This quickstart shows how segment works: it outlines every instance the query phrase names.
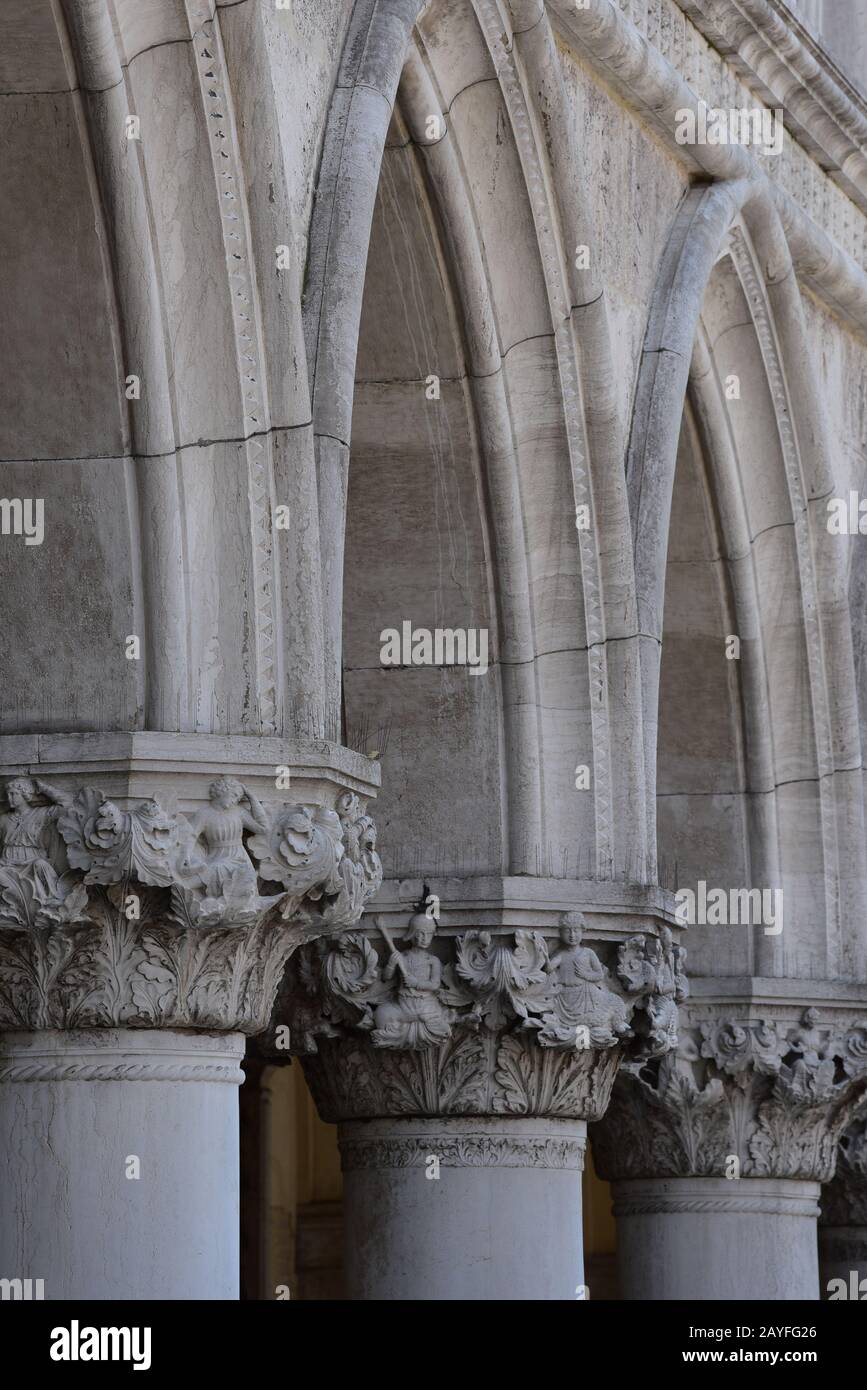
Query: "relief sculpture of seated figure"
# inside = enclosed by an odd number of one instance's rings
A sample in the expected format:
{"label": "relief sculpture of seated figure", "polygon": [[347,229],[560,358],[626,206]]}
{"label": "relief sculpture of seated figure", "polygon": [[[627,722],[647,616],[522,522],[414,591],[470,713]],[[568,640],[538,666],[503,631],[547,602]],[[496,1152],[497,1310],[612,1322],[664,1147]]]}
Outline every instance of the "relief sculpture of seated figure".
{"label": "relief sculpture of seated figure", "polygon": [[411,945],[401,953],[386,936],[391,951],[382,972],[384,982],[393,982],[394,992],[391,998],[382,1001],[375,1010],[373,1040],[379,1046],[412,1049],[448,1040],[451,1032],[451,1012],[441,999],[442,971],[440,961],[430,950],[435,934],[435,923],[423,913],[416,913],[410,920],[404,937]]}

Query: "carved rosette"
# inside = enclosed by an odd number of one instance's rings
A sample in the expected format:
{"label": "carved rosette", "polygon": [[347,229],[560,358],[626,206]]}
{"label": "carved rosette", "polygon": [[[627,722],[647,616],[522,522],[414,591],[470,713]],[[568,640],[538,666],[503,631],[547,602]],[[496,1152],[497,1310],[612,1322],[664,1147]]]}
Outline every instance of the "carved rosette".
{"label": "carved rosette", "polygon": [[821,1024],[817,1010],[808,1008],[797,1025],[754,1019],[724,1019],[683,1027],[677,1051],[643,1063],[626,1063],[617,1079],[607,1113],[591,1134],[599,1174],[611,1181],[648,1178],[735,1177],[827,1181],[832,1176],[838,1140],[867,1089],[867,1021],[855,1020],[841,1027]]}
{"label": "carved rosette", "polygon": [[820,1225],[830,1227],[867,1227],[867,1114],[863,1114],[850,1125],[841,1139],[838,1149],[836,1171],[833,1179],[822,1191]]}
{"label": "carved rosette", "polygon": [[382,870],[375,848],[375,827],[353,792],[342,793],[335,811],[308,802],[267,809],[235,779],[222,776],[211,785],[208,806],[189,816],[165,811],[155,798],[125,810],[88,785],[72,795],[30,778],[14,779],[6,786],[7,811],[0,813],[0,1028],[20,1030],[131,1027],[261,1032],[267,1025],[286,962],[300,944],[354,925],[381,882]]}
{"label": "carved rosette", "polygon": [[593,1120],[603,1114],[623,1056],[650,1058],[665,1055],[677,1041],[677,1002],[686,995],[683,953],[664,926],[660,936],[640,934],[612,948],[609,966],[583,942],[581,914],[564,913],[558,942],[537,931],[521,930],[505,935],[473,930],[449,935],[421,911],[412,917],[400,947],[376,919],[367,929],[312,943],[296,955],[284,977],[266,1050],[287,1046],[300,1057],[321,1116],[331,1122],[383,1117],[424,1116],[543,1116]]}

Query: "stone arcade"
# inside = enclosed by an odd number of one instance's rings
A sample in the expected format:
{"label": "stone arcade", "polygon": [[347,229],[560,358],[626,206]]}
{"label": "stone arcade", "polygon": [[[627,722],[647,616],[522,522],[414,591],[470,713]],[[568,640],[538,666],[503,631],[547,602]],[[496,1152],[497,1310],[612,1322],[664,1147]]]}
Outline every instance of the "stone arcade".
{"label": "stone arcade", "polygon": [[[829,501],[863,494],[867,451],[867,0],[295,0],[6,0],[0,9],[4,341],[0,401],[0,1172],[0,1290],[44,1299],[555,1299],[859,1299],[867,1271],[867,545],[858,527],[829,527]],[[694,926],[677,907],[704,884],[734,904],[772,900],[774,913]],[[459,660],[382,663],[383,634],[426,634]],[[767,141],[698,139],[706,111]]]}

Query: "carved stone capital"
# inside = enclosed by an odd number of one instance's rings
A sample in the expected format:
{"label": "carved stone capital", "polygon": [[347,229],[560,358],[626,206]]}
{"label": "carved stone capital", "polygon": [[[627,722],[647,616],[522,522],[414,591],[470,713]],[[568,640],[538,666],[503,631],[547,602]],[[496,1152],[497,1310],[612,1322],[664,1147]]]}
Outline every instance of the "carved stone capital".
{"label": "carved stone capital", "polygon": [[497,1115],[596,1118],[603,1113],[622,1057],[661,1057],[677,1043],[677,1002],[685,996],[684,954],[667,929],[599,947],[607,960],[584,943],[581,914],[563,913],[558,939],[533,930],[448,932],[422,911],[410,919],[400,947],[380,920],[333,940],[319,940],[300,951],[286,973],[274,1017],[271,1046],[299,1054],[322,1117],[330,1121],[409,1115]]}
{"label": "carved stone capital", "polygon": [[678,1050],[644,1063],[626,1063],[618,1077],[607,1114],[592,1132],[594,1154],[599,1174],[611,1181],[666,1177],[769,1178],[821,1182],[833,1175],[836,1145],[867,1086],[867,1020],[860,1018],[826,1024],[813,1007],[804,1011],[799,1022],[730,1015],[683,1026]]}
{"label": "carved stone capital", "polygon": [[20,1030],[132,1027],[259,1032],[267,1025],[285,964],[299,944],[353,925],[382,880],[373,824],[353,790],[339,792],[334,810],[308,801],[266,806],[237,778],[221,775],[210,784],[207,803],[189,814],[166,810],[156,795],[124,807],[93,786],[59,787],[35,777],[10,778],[5,787],[5,808],[0,810],[0,1028]]}

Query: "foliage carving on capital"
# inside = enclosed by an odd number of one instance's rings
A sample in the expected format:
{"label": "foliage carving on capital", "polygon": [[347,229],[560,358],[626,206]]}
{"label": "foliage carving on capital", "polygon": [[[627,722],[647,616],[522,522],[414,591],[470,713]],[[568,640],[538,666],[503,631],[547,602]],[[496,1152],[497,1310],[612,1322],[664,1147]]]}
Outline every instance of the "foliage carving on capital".
{"label": "foliage carving on capital", "polygon": [[[181,822],[166,813],[155,799],[150,799],[127,811],[122,810],[94,787],[83,787],[61,807],[57,819],[57,829],[65,844],[67,862],[71,869],[83,871],[85,884],[111,884],[132,878],[145,885],[166,887],[172,885],[181,847]],[[6,820],[4,816],[0,856],[7,850]]]}
{"label": "foliage carving on capital", "polygon": [[286,960],[301,943],[355,924],[381,881],[382,869],[375,847],[375,827],[354,793],[341,794],[336,812],[308,802],[268,809],[234,777],[220,777],[210,785],[207,805],[189,815],[166,811],[154,797],[125,810],[91,785],[70,794],[36,778],[14,778],[5,787],[7,807],[0,815],[0,1026],[21,1028],[107,1026],[237,1028],[254,1034],[266,1026]]}
{"label": "foliage carving on capital", "polygon": [[323,1117],[332,1120],[391,1114],[546,1114],[595,1118],[602,1114],[621,1058],[627,1050],[637,1057],[659,1056],[676,1038],[676,1002],[684,994],[683,957],[665,928],[662,937],[635,936],[615,948],[610,970],[583,940],[584,923],[579,913],[563,913],[557,945],[551,945],[541,931],[519,930],[507,935],[477,929],[447,934],[426,910],[414,913],[399,945],[382,921],[374,917],[369,928],[314,942],[297,953],[284,978],[274,1015],[274,1027],[288,1028],[291,1051],[304,1058],[305,1070]]}
{"label": "foliage carving on capital", "polygon": [[298,955],[294,974],[287,977],[281,1004],[292,1034],[293,1050],[303,1055],[317,1051],[317,1037],[339,1037],[355,1031],[366,1033],[376,1047],[415,1050],[444,1043],[456,1029],[527,1032],[541,1048],[606,1049],[633,1043],[637,1056],[661,1055],[676,1044],[677,1002],[686,995],[682,950],[674,945],[667,927],[661,937],[635,936],[619,945],[614,978],[593,950],[582,943],[584,925],[580,913],[563,913],[557,947],[551,952],[541,931],[517,930],[510,937],[474,929],[446,937],[426,911],[412,915],[400,949],[383,923],[374,917],[373,925],[383,946],[378,951],[370,934],[348,933],[335,940],[320,940]]}
{"label": "foliage carving on capital", "polygon": [[683,1027],[676,1051],[645,1063],[626,1062],[616,1081],[610,1108],[592,1136],[599,1170],[608,1179],[705,1176],[766,1177],[827,1181],[833,1172],[836,1145],[861,1097],[867,1092],[867,1024],[857,1018],[844,1028],[820,1024],[818,1010],[808,1007],[796,1025],[761,1019],[722,1018]]}

